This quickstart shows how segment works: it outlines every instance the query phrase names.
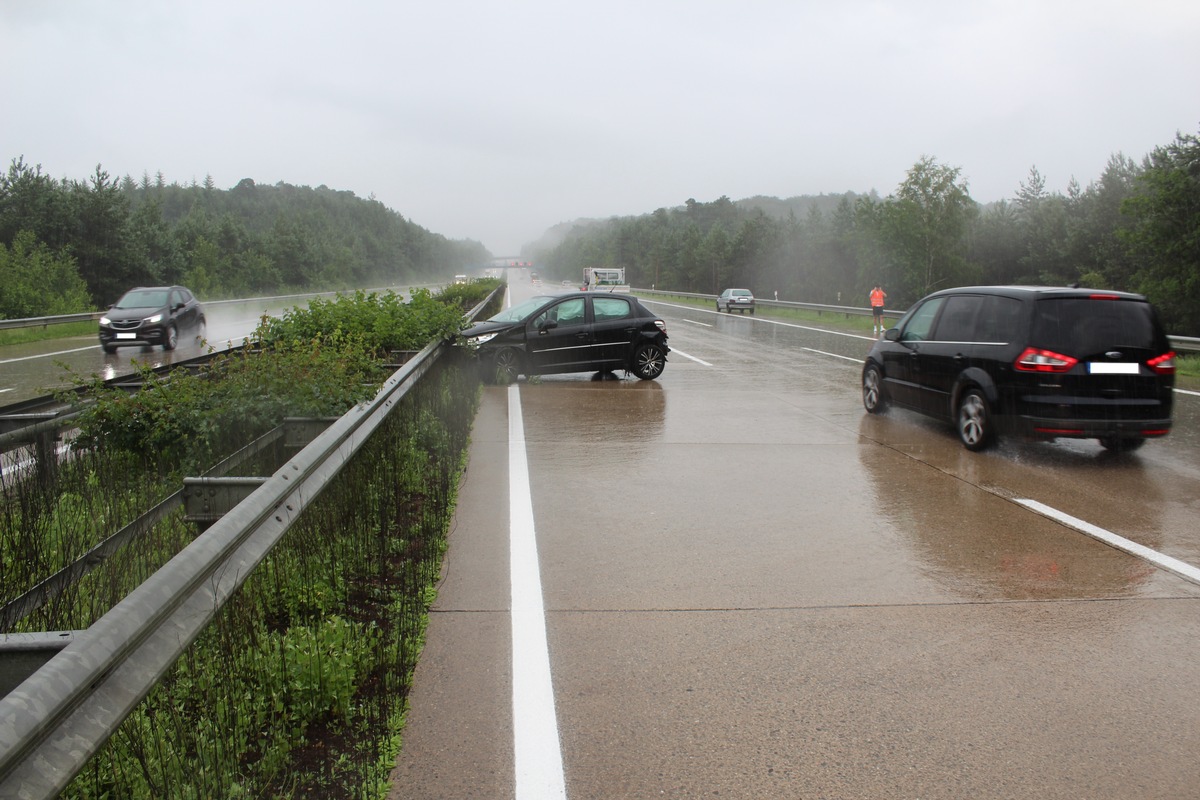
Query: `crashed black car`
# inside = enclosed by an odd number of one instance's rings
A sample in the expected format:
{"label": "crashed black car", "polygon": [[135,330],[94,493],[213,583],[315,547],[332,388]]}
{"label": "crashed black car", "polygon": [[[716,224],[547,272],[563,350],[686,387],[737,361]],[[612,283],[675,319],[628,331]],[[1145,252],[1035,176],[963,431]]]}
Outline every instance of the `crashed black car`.
{"label": "crashed black car", "polygon": [[655,379],[663,372],[669,351],[665,324],[634,297],[619,293],[574,292],[555,296],[540,295],[502,312],[463,331],[461,336],[476,352],[487,379],[502,383],[512,382],[520,375],[539,375],[576,372],[609,372],[623,370],[645,380]]}
{"label": "crashed black car", "polygon": [[113,353],[120,346],[148,346],[161,345],[166,352],[176,349],[181,336],[194,336],[202,340],[206,332],[206,321],[203,309],[190,290],[181,286],[162,286],[158,287],[140,287],[129,290],[100,317],[99,324],[99,341],[105,353]]}

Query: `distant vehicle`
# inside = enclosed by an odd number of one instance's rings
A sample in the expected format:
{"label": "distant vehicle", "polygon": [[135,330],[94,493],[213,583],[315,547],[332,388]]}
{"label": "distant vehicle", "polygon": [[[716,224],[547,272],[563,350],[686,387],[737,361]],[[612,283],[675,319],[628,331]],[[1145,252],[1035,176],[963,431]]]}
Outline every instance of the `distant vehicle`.
{"label": "distant vehicle", "polygon": [[609,268],[584,268],[583,273],[583,290],[629,293],[630,288],[625,279],[625,268],[607,267]]}
{"label": "distant vehicle", "polygon": [[919,301],[870,349],[862,369],[862,401],[868,413],[881,413],[892,403],[954,423],[961,442],[968,450],[980,450],[991,444],[1001,432],[1038,439],[1095,438],[1110,451],[1136,450],[1148,439],[1167,435],[1171,428],[1175,357],[1152,305],[1138,294],[1071,288],[1027,287],[969,287],[939,291]]}
{"label": "distant vehicle", "polygon": [[509,384],[519,376],[577,372],[610,372],[623,369],[644,380],[657,378],[663,372],[669,350],[665,323],[632,296],[572,292],[555,296],[536,296],[462,332],[465,342],[476,349],[486,379]]}
{"label": "distant vehicle", "polygon": [[756,301],[750,289],[730,288],[723,291],[716,300],[716,308],[718,312],[724,311],[730,313],[736,310],[741,313],[748,311],[752,316],[755,312]]}
{"label": "distant vehicle", "polygon": [[468,282],[468,276],[464,274],[455,275],[454,284],[458,285],[467,284]]}
{"label": "distant vehicle", "polygon": [[530,280],[533,285],[540,285],[541,281],[539,273],[535,272],[530,272]]}
{"label": "distant vehicle", "polygon": [[206,321],[203,309],[190,290],[182,286],[136,287],[125,293],[99,320],[99,341],[105,353],[113,353],[120,346],[147,346],[161,345],[164,351],[175,350],[181,336],[191,335],[203,340],[206,332]]}

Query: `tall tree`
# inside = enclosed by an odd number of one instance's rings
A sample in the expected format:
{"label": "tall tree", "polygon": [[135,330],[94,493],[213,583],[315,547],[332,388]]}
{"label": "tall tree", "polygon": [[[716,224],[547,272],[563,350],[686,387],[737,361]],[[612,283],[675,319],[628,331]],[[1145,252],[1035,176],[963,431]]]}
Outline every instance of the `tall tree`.
{"label": "tall tree", "polygon": [[955,285],[969,275],[966,255],[969,224],[977,214],[977,206],[970,196],[967,183],[961,179],[960,168],[943,165],[927,155],[921,158],[908,172],[905,180],[885,206],[884,222],[886,234],[902,267],[905,291],[918,297],[935,289]]}
{"label": "tall tree", "polygon": [[1173,143],[1154,149],[1137,181],[1135,192],[1121,207],[1132,219],[1131,227],[1121,234],[1141,266],[1135,277],[1137,288],[1149,296],[1161,310],[1170,329],[1182,335],[1200,335],[1200,137],[1179,133]]}

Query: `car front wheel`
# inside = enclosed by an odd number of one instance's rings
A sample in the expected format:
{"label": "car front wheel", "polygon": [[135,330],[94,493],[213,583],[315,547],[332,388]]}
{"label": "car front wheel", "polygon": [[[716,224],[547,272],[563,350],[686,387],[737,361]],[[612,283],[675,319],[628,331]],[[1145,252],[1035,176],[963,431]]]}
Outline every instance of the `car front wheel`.
{"label": "car front wheel", "polygon": [[663,347],[657,344],[651,343],[642,345],[634,352],[632,372],[639,378],[643,380],[649,380],[657,378],[665,370],[666,352]]}
{"label": "car front wheel", "polygon": [[864,407],[868,413],[877,414],[885,412],[889,408],[883,385],[882,375],[878,366],[873,364],[868,366],[863,375],[863,383],[862,390]]}
{"label": "car front wheel", "polygon": [[175,324],[168,325],[162,345],[164,351],[172,351],[176,349],[178,342],[178,332]]}
{"label": "car front wheel", "polygon": [[492,376],[495,383],[506,385],[515,382],[522,370],[521,363],[521,354],[516,348],[506,347],[497,351],[492,362],[493,369]]}
{"label": "car front wheel", "polygon": [[965,392],[959,404],[957,415],[957,428],[960,440],[968,450],[979,451],[990,445],[994,437],[994,433],[990,410],[986,399],[979,389],[970,389]]}

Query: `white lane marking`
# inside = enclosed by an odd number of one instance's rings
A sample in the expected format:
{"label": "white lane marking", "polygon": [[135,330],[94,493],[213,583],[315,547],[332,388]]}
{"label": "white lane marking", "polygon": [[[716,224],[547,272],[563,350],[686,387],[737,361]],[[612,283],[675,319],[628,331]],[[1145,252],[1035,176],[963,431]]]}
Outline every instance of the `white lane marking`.
{"label": "white lane marking", "polygon": [[1059,522],[1118,549],[1145,560],[1194,583],[1200,584],[1200,569],[1180,560],[1151,549],[1099,527],[1078,519],[1037,501],[1017,498],[1016,502],[1037,513]]}
{"label": "white lane marking", "polygon": [[519,389],[514,383],[508,390],[510,505],[510,557],[515,800],[566,799],[566,792],[545,624],[545,618]]}
{"label": "white lane marking", "polygon": [[860,365],[864,359],[861,358],[848,357],[843,355],[831,353],[811,348],[803,347],[801,349],[811,352],[831,357],[842,359],[853,362]]}
{"label": "white lane marking", "polygon": [[712,328],[714,326],[710,324],[684,318],[682,321],[695,325]]}
{"label": "white lane marking", "polygon": [[15,387],[9,387],[11,388],[6,388],[0,389],[0,393],[4,393],[12,391],[16,390],[15,389]]}
{"label": "white lane marking", "polygon": [[1188,390],[1180,389],[1177,388],[1173,390],[1178,393],[1196,396],[1200,397],[1200,392]]}
{"label": "white lane marking", "polygon": [[0,360],[0,364],[4,364],[37,359],[54,357],[71,353],[88,351],[97,349],[100,345],[91,345],[91,346],[43,354]]}
{"label": "white lane marking", "polygon": [[675,348],[671,348],[670,353],[677,354],[702,365],[711,367],[713,364],[688,354]]}

